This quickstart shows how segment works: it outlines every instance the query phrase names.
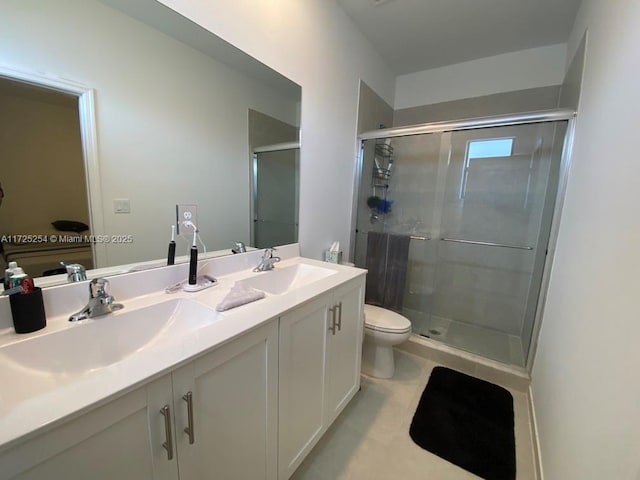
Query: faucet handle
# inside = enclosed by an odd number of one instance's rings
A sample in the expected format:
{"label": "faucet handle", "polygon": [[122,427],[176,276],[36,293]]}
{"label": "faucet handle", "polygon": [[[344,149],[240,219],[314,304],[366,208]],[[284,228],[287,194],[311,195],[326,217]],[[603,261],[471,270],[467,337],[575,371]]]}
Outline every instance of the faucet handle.
{"label": "faucet handle", "polygon": [[109,288],[109,281],[104,278],[98,278],[91,280],[89,287],[90,291],[90,298],[97,298],[106,297],[110,296],[108,292]]}
{"label": "faucet handle", "polygon": [[274,257],[273,256],[273,255],[277,249],[274,247],[268,247],[267,249],[266,247],[263,255],[264,260],[265,259]]}
{"label": "faucet handle", "polygon": [[67,280],[71,282],[78,282],[82,281],[87,280],[85,267],[82,265],[77,263],[67,264],[61,261],[60,264],[65,267],[68,275]]}
{"label": "faucet handle", "polygon": [[242,242],[235,242],[235,248],[231,250],[234,254],[239,253],[246,253],[246,245]]}

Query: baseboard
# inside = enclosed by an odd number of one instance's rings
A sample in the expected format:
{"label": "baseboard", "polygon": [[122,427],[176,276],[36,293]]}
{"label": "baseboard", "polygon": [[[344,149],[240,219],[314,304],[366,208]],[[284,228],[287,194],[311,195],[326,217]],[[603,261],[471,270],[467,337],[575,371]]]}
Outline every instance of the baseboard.
{"label": "baseboard", "polygon": [[535,472],[535,478],[538,480],[544,480],[540,450],[539,438],[532,392],[531,386],[529,386],[527,398],[528,398],[529,408],[529,419],[531,430],[533,453],[533,460]]}

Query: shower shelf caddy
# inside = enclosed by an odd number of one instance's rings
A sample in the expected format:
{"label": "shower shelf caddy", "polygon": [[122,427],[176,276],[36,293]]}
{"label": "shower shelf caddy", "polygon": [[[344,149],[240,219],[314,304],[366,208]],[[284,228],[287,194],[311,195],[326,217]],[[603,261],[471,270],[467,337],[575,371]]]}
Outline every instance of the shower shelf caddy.
{"label": "shower shelf caddy", "polygon": [[374,184],[377,180],[381,181],[381,186],[388,189],[388,181],[391,175],[391,168],[393,164],[393,148],[383,140],[377,140],[375,145],[374,156],[373,176]]}
{"label": "shower shelf caddy", "polygon": [[377,139],[374,151],[374,161],[372,173],[372,197],[369,198],[368,204],[372,211],[372,215],[390,213],[392,202],[387,199],[389,184],[393,162],[393,147],[388,143],[389,139]]}

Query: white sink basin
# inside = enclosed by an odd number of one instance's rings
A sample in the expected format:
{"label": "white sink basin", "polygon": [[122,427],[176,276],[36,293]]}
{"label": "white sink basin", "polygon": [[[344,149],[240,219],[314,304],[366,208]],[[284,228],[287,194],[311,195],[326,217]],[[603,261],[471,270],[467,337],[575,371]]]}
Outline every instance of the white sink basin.
{"label": "white sink basin", "polygon": [[287,292],[310,284],[334,274],[338,272],[331,269],[304,264],[296,264],[291,266],[280,268],[276,265],[273,270],[255,274],[257,275],[241,281],[243,284],[271,294],[282,294]]}
{"label": "white sink basin", "polygon": [[79,323],[69,328],[53,333],[32,338],[0,348],[0,361],[5,367],[10,366],[25,373],[48,373],[57,377],[74,376],[111,365],[135,353],[151,347],[174,335],[187,333],[213,322],[217,316],[214,311],[192,300],[174,299],[146,307],[132,310],[123,309],[117,312]]}

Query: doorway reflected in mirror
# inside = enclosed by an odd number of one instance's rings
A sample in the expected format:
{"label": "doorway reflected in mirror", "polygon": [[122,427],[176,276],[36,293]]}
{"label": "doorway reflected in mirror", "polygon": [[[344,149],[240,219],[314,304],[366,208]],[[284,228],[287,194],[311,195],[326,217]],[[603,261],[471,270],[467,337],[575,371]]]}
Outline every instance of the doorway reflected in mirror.
{"label": "doorway reflected in mirror", "polygon": [[94,265],[92,247],[88,237],[90,220],[77,97],[58,91],[0,77],[0,157],[2,164],[2,180],[4,189],[0,195],[0,234],[3,269],[11,261],[17,262],[29,276],[37,277],[65,272],[59,262],[80,263],[90,270]]}

